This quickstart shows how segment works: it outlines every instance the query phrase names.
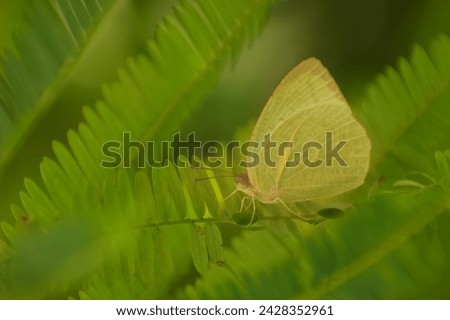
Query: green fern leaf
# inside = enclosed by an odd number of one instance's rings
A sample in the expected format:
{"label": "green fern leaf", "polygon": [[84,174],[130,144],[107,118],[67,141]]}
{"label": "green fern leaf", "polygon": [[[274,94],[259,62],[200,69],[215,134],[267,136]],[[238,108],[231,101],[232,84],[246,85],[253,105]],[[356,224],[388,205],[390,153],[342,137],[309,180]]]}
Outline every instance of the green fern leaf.
{"label": "green fern leaf", "polygon": [[200,274],[206,272],[208,265],[208,255],[206,242],[205,238],[204,229],[199,225],[193,224],[189,224],[188,230],[189,234],[190,245],[194,264],[196,268]]}
{"label": "green fern leaf", "polygon": [[37,122],[49,111],[54,101],[68,82],[81,59],[84,50],[100,27],[100,23],[117,5],[121,5],[120,1],[105,0],[91,1],[69,0],[71,1],[31,1],[28,14],[29,18],[29,27],[16,40],[16,47],[18,54],[8,53],[3,54],[0,64],[1,73],[0,86],[0,178],[9,163],[15,156]]}
{"label": "green fern leaf", "polygon": [[448,58],[450,54],[450,39],[446,36],[442,35],[437,41],[433,42],[428,53],[420,47],[416,46],[413,51],[410,62],[403,58],[399,60],[398,71],[390,68],[368,89],[368,98],[359,107],[357,111],[369,133],[373,145],[372,154],[372,167],[371,174],[373,181],[382,175],[389,181],[396,180],[408,170],[421,170],[427,172],[433,172],[435,167],[425,155],[431,155],[437,150],[450,148],[450,142],[446,137],[450,135],[450,110],[448,106],[450,102],[450,64]]}
{"label": "green fern leaf", "polygon": [[220,230],[217,225],[209,222],[205,224],[204,233],[205,231],[205,237],[209,258],[209,259],[213,264],[222,265],[223,263],[223,243],[222,236]]}

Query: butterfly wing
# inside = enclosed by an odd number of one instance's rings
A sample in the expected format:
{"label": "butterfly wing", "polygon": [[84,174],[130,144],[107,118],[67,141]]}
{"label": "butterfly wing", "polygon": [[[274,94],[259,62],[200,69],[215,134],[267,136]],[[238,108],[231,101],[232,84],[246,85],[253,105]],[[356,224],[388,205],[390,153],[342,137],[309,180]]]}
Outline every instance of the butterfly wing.
{"label": "butterfly wing", "polygon": [[[334,80],[325,67],[316,58],[311,58],[297,65],[280,83],[265,106],[252,134],[252,140],[262,143],[267,133],[271,134],[270,140],[278,146],[270,149],[269,154],[267,147],[260,146],[254,149],[260,160],[259,165],[247,168],[249,179],[255,190],[255,195],[261,202],[271,202],[275,199],[280,199],[285,202],[296,202],[330,197],[354,188],[362,184],[369,168],[370,142],[364,129],[353,116],[350,108]],[[286,146],[283,153],[278,147],[284,142],[293,142],[293,147]],[[294,165],[298,160],[300,156],[300,163]],[[321,166],[316,165],[322,160]],[[341,159],[345,162],[344,166]]]}

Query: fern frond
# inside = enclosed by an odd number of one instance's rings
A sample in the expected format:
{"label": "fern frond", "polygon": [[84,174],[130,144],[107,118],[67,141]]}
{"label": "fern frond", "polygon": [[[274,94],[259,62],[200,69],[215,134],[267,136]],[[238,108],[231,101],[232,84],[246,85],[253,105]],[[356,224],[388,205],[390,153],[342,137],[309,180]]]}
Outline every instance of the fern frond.
{"label": "fern frond", "polygon": [[[120,71],[118,82],[103,88],[104,100],[97,103],[95,110],[88,107],[83,108],[86,123],[81,123],[77,131],[70,130],[67,136],[69,148],[55,142],[53,148],[58,161],[45,158],[40,167],[45,190],[30,181],[26,184],[27,190],[23,197],[24,203],[14,228],[4,222],[3,228],[9,236],[9,248],[14,248],[13,253],[4,260],[2,275],[16,269],[22,279],[46,278],[39,274],[48,272],[45,265],[34,270],[24,261],[15,259],[17,255],[24,254],[16,244],[25,232],[30,232],[23,242],[29,245],[40,236],[44,247],[48,241],[59,243],[66,250],[64,256],[52,255],[46,260],[53,261],[52,267],[64,271],[65,278],[53,277],[50,287],[68,290],[75,280],[85,280],[84,285],[90,289],[90,279],[102,279],[112,296],[120,297],[137,296],[131,287],[116,287],[120,282],[114,270],[120,270],[125,282],[136,276],[143,281],[148,280],[147,287],[157,284],[161,295],[170,284],[169,274],[182,272],[189,250],[173,255],[173,241],[179,247],[188,243],[186,225],[163,229],[163,225],[186,216],[200,225],[207,208],[210,214],[217,215],[217,198],[206,195],[207,203],[193,201],[191,183],[183,185],[171,169],[163,171],[153,170],[151,183],[146,173],[123,169],[111,170],[100,167],[102,144],[110,140],[121,140],[123,132],[131,132],[133,139],[158,141],[170,137],[180,123],[212,86],[228,57],[236,56],[239,49],[246,39],[252,39],[261,28],[273,4],[273,0],[256,0],[219,2],[211,0],[192,1],[182,1],[160,26],[153,41],[148,43],[148,54],[129,59],[127,70]],[[98,267],[92,278],[85,276],[92,271],[91,267],[81,268],[83,275],[66,268],[68,258],[97,251],[102,253],[89,261]],[[45,296],[42,284],[29,285],[12,280],[10,296]],[[45,238],[45,234],[53,230],[57,234],[64,222],[72,219],[81,233],[70,233],[70,239]],[[213,231],[213,239],[208,239],[207,249],[212,251],[207,260],[219,258],[217,232]],[[86,248],[65,248],[65,243],[86,243]],[[23,220],[32,222],[33,228],[24,225]],[[83,229],[86,220],[91,228],[87,231]],[[85,236],[88,231],[91,236],[85,242]],[[199,245],[207,239],[198,241],[191,237]],[[155,279],[155,274],[166,275]],[[205,266],[204,251],[201,258]],[[63,281],[68,287],[60,287]],[[152,200],[141,200],[153,196]],[[137,266],[146,266],[146,270]]]}
{"label": "fern frond", "polygon": [[[413,292],[418,284],[440,281],[444,277],[447,260],[443,246],[435,236],[429,236],[434,232],[432,227],[440,215],[448,211],[450,207],[450,193],[447,185],[444,189],[443,183],[449,181],[450,175],[448,171],[436,177],[436,183],[412,193],[406,194],[394,192],[390,194],[382,193],[373,200],[356,204],[356,209],[345,218],[317,226],[300,225],[296,237],[278,233],[273,227],[255,232],[248,232],[233,240],[231,248],[226,248],[224,254],[225,267],[214,266],[198,280],[177,292],[176,298],[181,299],[316,299],[321,298],[344,299],[390,299],[401,298]],[[438,160],[442,162],[443,153],[439,153]],[[445,159],[446,163],[450,163],[450,157]]]}
{"label": "fern frond", "polygon": [[378,78],[375,84],[368,88],[368,97],[359,106],[356,110],[367,129],[373,145],[371,159],[372,170],[371,174],[373,181],[382,175],[389,181],[395,180],[410,170],[419,170],[432,173],[435,168],[430,162],[428,155],[432,155],[435,150],[450,148],[450,140],[446,138],[450,135],[450,87],[450,40],[447,36],[443,35],[433,42],[428,52],[418,46],[414,48],[410,60],[400,59],[397,69],[388,68],[386,72]]}
{"label": "fern frond", "polygon": [[17,54],[13,53],[4,53],[1,58],[0,68],[1,72],[0,85],[0,177],[28,137],[35,125],[49,110],[81,60],[81,56],[105,18],[117,5],[121,5],[121,1],[105,0],[88,1],[74,0],[67,1],[31,1],[29,9],[29,25],[26,31],[20,34],[15,41]]}

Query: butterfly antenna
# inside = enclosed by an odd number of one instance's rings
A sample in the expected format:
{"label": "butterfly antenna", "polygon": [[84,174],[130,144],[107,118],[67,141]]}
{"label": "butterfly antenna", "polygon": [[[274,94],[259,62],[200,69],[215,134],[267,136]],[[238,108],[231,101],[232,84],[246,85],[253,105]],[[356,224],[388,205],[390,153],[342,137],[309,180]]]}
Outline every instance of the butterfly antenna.
{"label": "butterfly antenna", "polygon": [[234,191],[225,198],[223,199],[223,203],[224,202],[230,198],[238,192],[239,190],[236,188]]}
{"label": "butterfly antenna", "polygon": [[197,182],[207,180],[219,178],[233,178],[236,176],[232,175],[226,175],[228,176],[223,175],[221,176],[213,176],[211,177],[207,176],[209,177],[195,178],[194,181]]}
{"label": "butterfly antenna", "polygon": [[216,168],[210,168],[201,166],[201,167],[194,166],[190,166],[191,169],[204,170],[210,170],[216,172],[218,172],[226,174],[233,174],[229,171]]}

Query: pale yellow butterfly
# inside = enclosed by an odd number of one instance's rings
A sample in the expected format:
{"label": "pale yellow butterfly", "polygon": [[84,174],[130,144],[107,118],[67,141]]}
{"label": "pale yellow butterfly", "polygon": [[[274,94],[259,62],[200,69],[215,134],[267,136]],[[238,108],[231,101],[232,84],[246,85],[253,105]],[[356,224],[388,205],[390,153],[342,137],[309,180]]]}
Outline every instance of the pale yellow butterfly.
{"label": "pale yellow butterfly", "polygon": [[[235,179],[236,188],[251,197],[253,201],[253,209],[255,199],[263,203],[281,203],[285,205],[290,202],[299,202],[332,197],[359,186],[364,182],[369,166],[371,144],[365,130],[352,114],[349,106],[333,78],[320,61],[314,58],[309,58],[298,65],[281,81],[264,108],[251,135],[251,141],[263,142],[266,134],[270,133],[271,139],[277,146],[286,141],[293,142],[293,148],[286,148],[283,155],[278,148],[270,148],[270,157],[276,165],[270,165],[264,161],[266,148],[262,147],[261,142],[254,150],[261,160],[257,166],[247,167],[246,173],[239,174]],[[294,152],[306,158],[296,166],[291,166],[295,159]],[[312,141],[306,155],[304,144]],[[340,150],[334,155],[333,147]],[[316,166],[321,160],[323,165]],[[332,158],[330,162],[330,151]]]}

